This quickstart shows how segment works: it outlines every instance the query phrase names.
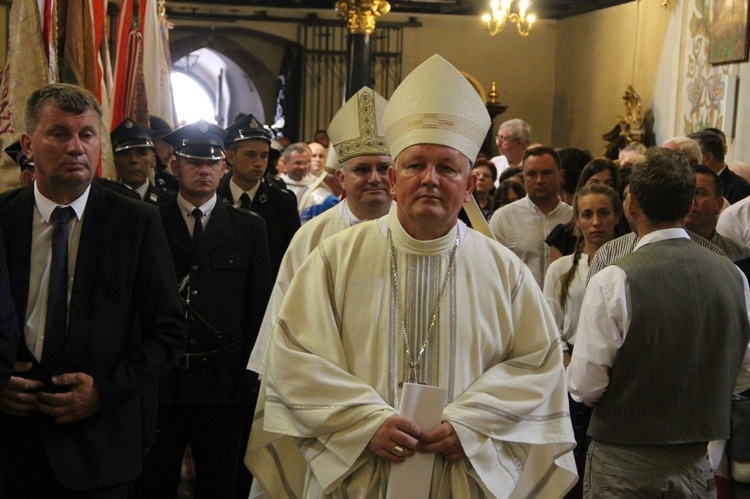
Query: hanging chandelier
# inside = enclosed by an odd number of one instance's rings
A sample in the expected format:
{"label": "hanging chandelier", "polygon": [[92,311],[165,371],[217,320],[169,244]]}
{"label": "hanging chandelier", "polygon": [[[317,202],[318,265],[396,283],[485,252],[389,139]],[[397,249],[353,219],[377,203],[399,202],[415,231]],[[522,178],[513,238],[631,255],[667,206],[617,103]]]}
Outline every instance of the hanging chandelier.
{"label": "hanging chandelier", "polygon": [[511,7],[514,0],[491,0],[490,5],[491,9],[491,13],[485,13],[482,17],[482,21],[486,24],[486,28],[490,34],[494,36],[503,30],[508,19],[517,25],[518,32],[522,36],[527,36],[533,29],[533,25],[537,17],[533,14],[527,14],[527,10],[531,5],[531,0],[519,0],[518,5],[518,13],[511,13]]}

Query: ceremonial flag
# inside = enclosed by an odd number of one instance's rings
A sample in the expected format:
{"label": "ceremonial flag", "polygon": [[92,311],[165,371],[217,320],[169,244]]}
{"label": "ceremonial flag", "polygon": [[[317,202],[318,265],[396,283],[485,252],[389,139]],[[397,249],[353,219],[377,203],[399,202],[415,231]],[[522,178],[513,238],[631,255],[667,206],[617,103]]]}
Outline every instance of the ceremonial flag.
{"label": "ceremonial flag", "polygon": [[115,83],[111,109],[111,126],[115,127],[127,117],[147,125],[149,121],[148,103],[143,68],[143,39],[142,24],[146,11],[146,0],[141,1],[138,16],[133,16],[133,5],[132,0],[122,0],[118,21],[118,29],[116,43]]}
{"label": "ceremonial flag", "polygon": [[173,101],[170,77],[171,71],[171,57],[169,51],[168,31],[169,27],[163,2],[158,0],[141,0],[145,5],[145,19],[143,25],[144,56],[143,63],[143,72],[149,111],[150,116],[158,116],[167,122],[170,126],[174,127],[173,106]]}
{"label": "ceremonial flag", "polygon": [[[0,136],[3,147],[15,142],[25,130],[23,116],[27,99],[32,92],[50,81],[51,76],[45,49],[43,33],[48,33],[52,36],[55,30],[44,24],[44,19],[40,14],[36,0],[17,0],[11,3],[9,22],[9,33],[7,59],[0,81]],[[20,185],[19,167],[4,154],[0,171],[0,185],[11,188]],[[52,0],[43,3],[44,11],[52,13],[54,6]]]}

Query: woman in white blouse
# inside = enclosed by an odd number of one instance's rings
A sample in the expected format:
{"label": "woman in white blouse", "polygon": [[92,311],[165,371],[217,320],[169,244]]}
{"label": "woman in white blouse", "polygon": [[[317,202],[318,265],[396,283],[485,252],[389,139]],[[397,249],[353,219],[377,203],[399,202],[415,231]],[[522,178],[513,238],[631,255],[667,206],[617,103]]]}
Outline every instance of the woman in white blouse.
{"label": "woman in white blouse", "polygon": [[[585,282],[589,267],[589,263],[598,249],[605,243],[613,239],[616,227],[622,212],[619,195],[610,187],[603,184],[593,184],[582,187],[577,193],[574,202],[574,218],[579,234],[573,254],[564,256],[550,264],[545,277],[543,292],[554,314],[563,339],[571,349],[575,341],[575,333],[585,288]],[[565,365],[569,364],[570,356],[566,350],[565,355]]]}

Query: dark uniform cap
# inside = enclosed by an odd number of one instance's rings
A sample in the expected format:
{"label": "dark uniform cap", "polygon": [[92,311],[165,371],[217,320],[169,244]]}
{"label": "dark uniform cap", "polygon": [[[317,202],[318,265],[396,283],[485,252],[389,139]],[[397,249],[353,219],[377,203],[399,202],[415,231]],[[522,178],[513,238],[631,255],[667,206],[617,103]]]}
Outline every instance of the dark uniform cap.
{"label": "dark uniform cap", "polygon": [[149,120],[150,122],[150,127],[152,131],[154,136],[160,137],[172,131],[172,129],[168,123],[160,117],[156,116],[151,116]]}
{"label": "dark uniform cap", "polygon": [[110,137],[114,153],[134,148],[155,148],[153,142],[152,133],[150,129],[143,125],[128,118],[121,123],[111,132]]}
{"label": "dark uniform cap", "polygon": [[226,140],[226,145],[236,142],[253,139],[263,140],[271,144],[271,134],[263,126],[251,113],[238,120],[227,128],[228,136]]}
{"label": "dark uniform cap", "polygon": [[212,160],[224,159],[224,144],[227,134],[226,130],[216,125],[203,120],[200,120],[194,123],[183,126],[164,136],[163,140],[174,147],[176,155],[190,158]]}
{"label": "dark uniform cap", "polygon": [[19,140],[8,146],[3,151],[10,156],[20,167],[22,171],[27,170],[33,170],[35,166],[33,162],[29,160],[22,148]]}

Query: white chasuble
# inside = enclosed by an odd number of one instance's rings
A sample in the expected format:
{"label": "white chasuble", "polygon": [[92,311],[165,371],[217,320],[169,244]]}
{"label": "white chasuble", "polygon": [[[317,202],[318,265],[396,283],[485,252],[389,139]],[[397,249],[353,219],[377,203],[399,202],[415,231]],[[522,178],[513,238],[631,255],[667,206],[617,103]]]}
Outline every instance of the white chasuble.
{"label": "white chasuble", "polygon": [[[577,479],[571,451],[575,444],[570,423],[559,333],[539,288],[526,267],[509,250],[460,223],[439,240],[419,241],[411,238],[399,224],[395,207],[386,217],[354,227],[324,241],[296,273],[285,296],[270,346],[260,395],[245,461],[270,497],[385,497],[390,466],[367,449],[370,439],[387,418],[397,413],[401,393],[400,382],[408,380],[409,370],[397,298],[393,284],[389,229],[395,250],[398,286],[412,359],[425,347],[415,372],[418,381],[446,389],[448,402],[442,417],[454,426],[468,458],[452,464],[436,455],[430,497],[562,497]],[[432,331],[428,333],[459,231],[453,271],[449,274]]]}

